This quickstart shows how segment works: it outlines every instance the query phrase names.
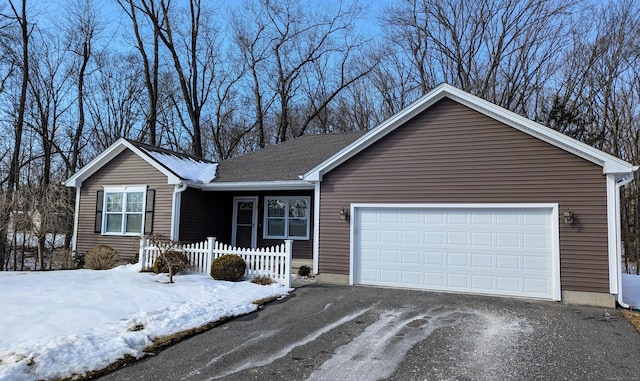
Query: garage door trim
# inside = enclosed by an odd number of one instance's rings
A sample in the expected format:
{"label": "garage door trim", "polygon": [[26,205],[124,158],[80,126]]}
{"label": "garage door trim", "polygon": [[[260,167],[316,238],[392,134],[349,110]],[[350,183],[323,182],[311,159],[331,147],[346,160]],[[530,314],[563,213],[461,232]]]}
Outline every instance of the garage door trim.
{"label": "garage door trim", "polygon": [[353,285],[355,281],[356,229],[355,223],[357,214],[361,209],[371,208],[382,209],[386,208],[391,209],[526,209],[549,210],[554,218],[551,218],[551,254],[552,300],[561,301],[559,243],[559,234],[558,203],[496,203],[464,204],[404,203],[354,203],[350,205],[350,214],[352,217],[350,223],[350,284]]}

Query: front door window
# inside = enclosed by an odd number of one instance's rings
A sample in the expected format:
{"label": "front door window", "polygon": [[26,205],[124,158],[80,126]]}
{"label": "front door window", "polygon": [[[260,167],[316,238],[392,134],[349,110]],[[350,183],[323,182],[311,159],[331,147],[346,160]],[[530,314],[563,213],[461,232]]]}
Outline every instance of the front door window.
{"label": "front door window", "polygon": [[253,248],[256,247],[256,234],[257,210],[256,208],[257,200],[252,198],[244,199],[237,198],[234,202],[234,220],[233,245],[239,247]]}

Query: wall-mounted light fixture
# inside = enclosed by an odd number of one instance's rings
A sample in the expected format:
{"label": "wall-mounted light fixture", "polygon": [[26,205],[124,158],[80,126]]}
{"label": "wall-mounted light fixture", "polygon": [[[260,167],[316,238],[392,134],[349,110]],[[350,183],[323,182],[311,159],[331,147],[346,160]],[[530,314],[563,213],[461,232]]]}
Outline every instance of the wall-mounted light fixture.
{"label": "wall-mounted light fixture", "polygon": [[349,221],[350,219],[350,213],[349,209],[343,207],[339,212],[339,215],[342,220]]}
{"label": "wall-mounted light fixture", "polygon": [[568,224],[572,224],[574,220],[574,213],[572,210],[568,209],[563,213],[563,218],[565,223]]}

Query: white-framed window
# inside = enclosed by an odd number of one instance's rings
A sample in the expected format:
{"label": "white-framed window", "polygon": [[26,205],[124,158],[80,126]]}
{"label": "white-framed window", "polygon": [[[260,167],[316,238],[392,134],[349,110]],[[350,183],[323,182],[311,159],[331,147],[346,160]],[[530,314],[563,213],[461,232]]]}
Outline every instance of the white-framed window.
{"label": "white-framed window", "polygon": [[102,227],[101,232],[105,235],[140,235],[144,232],[146,195],[147,190],[145,186],[124,186],[122,187],[105,187],[104,192],[102,214]]}
{"label": "white-framed window", "polygon": [[276,197],[265,197],[264,226],[264,238],[273,239],[309,239],[310,209],[310,197],[306,196],[278,196]]}

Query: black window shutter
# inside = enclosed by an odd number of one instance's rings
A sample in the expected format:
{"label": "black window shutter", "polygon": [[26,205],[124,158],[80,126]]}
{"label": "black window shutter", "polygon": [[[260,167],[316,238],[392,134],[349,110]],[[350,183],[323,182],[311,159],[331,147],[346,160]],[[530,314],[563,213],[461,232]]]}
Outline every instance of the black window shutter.
{"label": "black window shutter", "polygon": [[151,234],[153,231],[153,216],[154,208],[155,190],[149,189],[147,191],[146,200],[145,215],[145,219],[144,234]]}
{"label": "black window shutter", "polygon": [[104,194],[104,190],[97,190],[96,206],[95,223],[94,228],[94,232],[97,233],[101,233],[102,231],[102,218],[103,206]]}

